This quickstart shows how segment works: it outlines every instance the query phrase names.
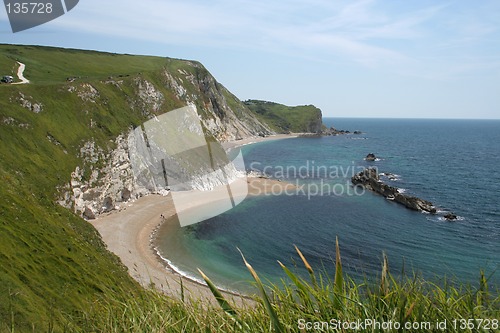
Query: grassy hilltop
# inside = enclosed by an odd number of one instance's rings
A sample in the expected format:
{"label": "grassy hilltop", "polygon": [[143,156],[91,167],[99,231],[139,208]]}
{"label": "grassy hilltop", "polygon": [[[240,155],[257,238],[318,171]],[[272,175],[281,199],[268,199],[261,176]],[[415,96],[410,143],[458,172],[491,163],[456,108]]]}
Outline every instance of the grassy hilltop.
{"label": "grassy hilltop", "polygon": [[17,69],[15,62],[19,61],[26,64],[26,69],[25,76],[38,85],[64,84],[69,77],[79,77],[88,80],[101,80],[110,76],[127,75],[136,74],[142,72],[153,72],[161,69],[165,62],[165,58],[145,56],[122,55],[92,51],[65,49],[37,46],[29,46],[1,45],[0,67],[3,70],[2,74],[15,76]]}
{"label": "grassy hilltop", "polygon": [[272,102],[257,100],[248,100],[243,102],[247,107],[258,115],[276,131],[286,133],[290,132],[299,133],[319,133],[322,129],[322,113],[320,109],[312,105],[296,106],[292,107]]}
{"label": "grassy hilltop", "polygon": [[[117,257],[108,251],[94,227],[57,203],[61,195],[61,187],[68,182],[76,166],[84,164],[79,149],[89,140],[105,151],[112,149],[117,136],[151,117],[185,105],[189,101],[194,101],[204,119],[219,119],[225,127],[212,135],[223,139],[231,136],[257,134],[270,130],[261,119],[274,118],[284,122],[286,118],[279,110],[279,116],[271,116],[267,111],[251,110],[217,82],[203,66],[197,62],[156,57],[124,55],[31,46],[0,45],[0,75],[17,75],[17,61],[26,64],[25,76],[32,83],[23,85],[0,84],[0,332],[125,332],[134,331],[139,332],[298,331],[298,319],[316,320],[372,318],[382,320],[437,320],[467,318],[499,318],[498,293],[489,291],[485,280],[476,288],[466,286],[439,288],[422,281],[393,281],[385,270],[379,287],[358,285],[342,276],[340,260],[337,264],[337,275],[330,280],[310,268],[311,279],[300,279],[284,268],[284,273],[293,284],[285,288],[276,288],[257,299],[257,306],[245,310],[232,308],[221,299],[222,308],[168,298],[155,292],[142,289],[129,275]],[[274,130],[295,130],[290,123],[285,126],[270,122]]]}

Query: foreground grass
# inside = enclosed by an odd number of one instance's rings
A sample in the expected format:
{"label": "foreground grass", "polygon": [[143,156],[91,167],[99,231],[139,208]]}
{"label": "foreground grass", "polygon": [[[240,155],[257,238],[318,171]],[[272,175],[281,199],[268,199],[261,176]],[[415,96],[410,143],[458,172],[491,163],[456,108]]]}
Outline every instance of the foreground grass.
{"label": "foreground grass", "polygon": [[152,291],[142,298],[131,298],[125,302],[114,301],[96,302],[90,310],[78,319],[81,331],[114,332],[324,332],[499,332],[500,300],[497,290],[493,292],[488,290],[488,282],[481,273],[477,289],[471,286],[439,286],[418,277],[406,277],[396,280],[388,270],[387,259],[384,260],[381,276],[376,283],[358,283],[343,276],[340,252],[337,242],[336,274],[332,277],[320,272],[316,273],[298,249],[299,254],[310,275],[307,279],[298,276],[281,263],[285,276],[281,285],[264,286],[250,264],[242,258],[254,279],[260,294],[254,297],[256,304],[242,308],[234,307],[214,286],[208,277],[203,275],[220,306],[216,307],[196,300],[174,300]]}

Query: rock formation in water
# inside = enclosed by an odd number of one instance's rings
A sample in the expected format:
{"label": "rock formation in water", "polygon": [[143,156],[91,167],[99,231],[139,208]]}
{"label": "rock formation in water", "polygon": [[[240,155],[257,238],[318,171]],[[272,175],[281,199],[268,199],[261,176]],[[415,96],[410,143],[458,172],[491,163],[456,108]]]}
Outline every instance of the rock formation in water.
{"label": "rock formation in water", "polygon": [[422,211],[435,214],[437,211],[434,205],[430,202],[413,196],[409,196],[402,193],[395,187],[386,184],[380,180],[377,168],[368,168],[353,176],[351,180],[354,185],[359,185],[382,195],[386,198],[401,204],[410,209],[418,211]]}
{"label": "rock formation in water", "polygon": [[448,221],[454,221],[458,219],[458,216],[456,214],[452,213],[448,213],[444,215],[444,219]]}
{"label": "rock formation in water", "polygon": [[[326,136],[334,136],[348,134],[352,134],[350,130],[342,130],[344,129],[339,130],[332,126],[333,127],[327,128],[323,128],[321,132],[321,135]],[[356,131],[356,133],[352,133],[355,134],[359,134],[362,132]]]}

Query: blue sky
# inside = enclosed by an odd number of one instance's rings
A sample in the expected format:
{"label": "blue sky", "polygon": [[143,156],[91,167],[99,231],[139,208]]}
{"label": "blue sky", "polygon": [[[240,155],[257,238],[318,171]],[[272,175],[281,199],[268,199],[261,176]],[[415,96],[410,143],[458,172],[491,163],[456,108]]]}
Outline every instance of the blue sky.
{"label": "blue sky", "polygon": [[253,98],[273,101],[290,105],[314,104],[322,109],[325,116],[346,117],[457,118],[500,118],[500,0],[467,1],[379,0],[342,1],[338,0],[285,1],[269,0],[214,0],[210,1],[176,0],[82,0],[75,8],[65,15],[42,26],[14,34],[10,30],[5,10],[0,10],[0,42],[68,47],[124,53],[153,55],[200,60],[217,79],[242,100]]}

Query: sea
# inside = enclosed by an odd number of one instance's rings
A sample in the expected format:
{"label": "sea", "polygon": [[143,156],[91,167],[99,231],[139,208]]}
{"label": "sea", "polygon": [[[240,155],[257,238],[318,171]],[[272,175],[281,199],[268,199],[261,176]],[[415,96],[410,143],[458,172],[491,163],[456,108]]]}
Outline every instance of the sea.
{"label": "sea", "polygon": [[[242,261],[241,252],[263,280],[270,284],[287,283],[286,276],[277,260],[306,279],[308,275],[295,249],[299,248],[315,271],[332,278],[335,270],[335,244],[338,239],[344,273],[357,282],[376,282],[381,273],[384,254],[388,259],[390,273],[397,278],[419,276],[439,284],[456,283],[478,286],[482,270],[493,288],[499,288],[500,279],[500,120],[383,119],[326,118],[322,121],[328,127],[349,130],[351,134],[333,136],[296,138],[255,143],[241,148],[247,169],[266,173],[270,177],[296,185],[293,191],[284,191],[279,186],[266,195],[249,197],[231,210],[197,224],[186,227],[171,227],[158,233],[157,249],[175,270],[192,279],[202,280],[197,271],[198,267],[221,288],[244,293],[254,292],[252,278]],[[376,167],[386,183],[399,188],[400,192],[430,201],[437,207],[438,213],[434,215],[410,210],[375,193],[351,186],[350,178],[365,167]],[[448,211],[457,214],[457,221],[448,221],[443,217]],[[376,161],[365,161],[367,153],[376,154]]]}

